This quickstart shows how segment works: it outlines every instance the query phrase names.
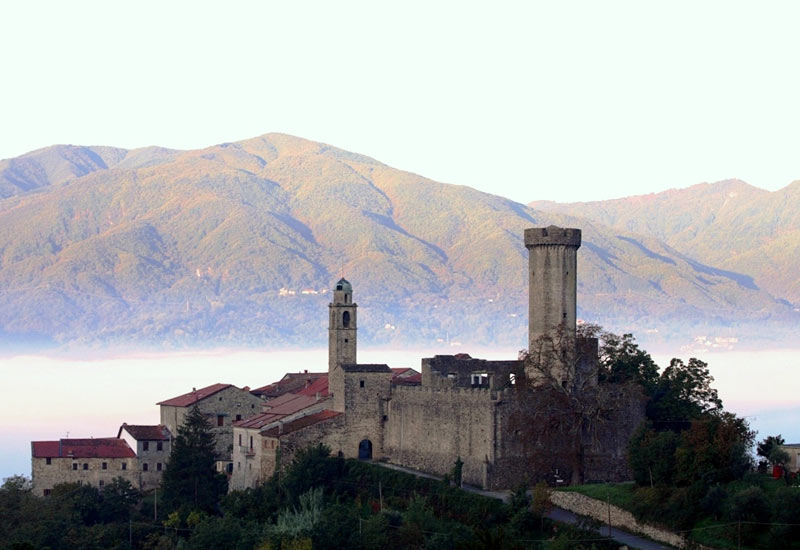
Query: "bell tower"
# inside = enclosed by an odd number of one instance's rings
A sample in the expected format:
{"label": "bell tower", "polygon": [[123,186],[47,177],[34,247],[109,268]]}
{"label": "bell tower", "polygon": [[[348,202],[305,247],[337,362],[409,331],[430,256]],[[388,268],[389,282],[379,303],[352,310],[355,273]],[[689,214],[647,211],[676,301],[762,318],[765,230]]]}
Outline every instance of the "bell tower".
{"label": "bell tower", "polygon": [[353,295],[352,286],[346,279],[342,278],[336,283],[333,293],[333,300],[329,305],[329,375],[333,374],[334,369],[341,364],[356,364],[357,338],[357,306],[353,301]]}

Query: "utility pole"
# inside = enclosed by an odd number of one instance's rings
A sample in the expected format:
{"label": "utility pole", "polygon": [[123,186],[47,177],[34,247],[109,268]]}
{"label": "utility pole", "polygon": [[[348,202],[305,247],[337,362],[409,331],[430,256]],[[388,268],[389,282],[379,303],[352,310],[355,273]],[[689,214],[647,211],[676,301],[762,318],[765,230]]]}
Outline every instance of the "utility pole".
{"label": "utility pole", "polygon": [[154,499],[154,521],[158,522],[157,521],[157,487],[155,488]]}
{"label": "utility pole", "polygon": [[382,491],[382,487],[380,479],[379,482],[379,493],[380,509],[381,513],[383,510],[383,506]]}

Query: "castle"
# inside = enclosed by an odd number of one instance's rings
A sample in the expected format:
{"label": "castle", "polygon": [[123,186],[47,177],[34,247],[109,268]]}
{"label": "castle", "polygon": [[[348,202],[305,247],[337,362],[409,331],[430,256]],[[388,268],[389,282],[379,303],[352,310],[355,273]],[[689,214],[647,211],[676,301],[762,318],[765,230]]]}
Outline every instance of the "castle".
{"label": "castle", "polygon": [[[434,474],[447,475],[458,461],[463,482],[491,489],[508,489],[525,482],[560,479],[617,481],[629,478],[626,456],[627,442],[644,418],[644,396],[624,386],[597,382],[597,339],[581,337],[576,330],[577,251],[581,244],[581,230],[551,226],[525,230],[524,241],[529,253],[529,328],[527,357],[500,362],[473,358],[466,354],[439,355],[421,360],[421,372],[378,364],[357,363],[357,306],[352,285],[343,278],[336,283],[329,309],[328,371],[320,373],[290,373],[278,382],[252,390],[220,383],[160,402],[161,424],[155,427],[120,428],[120,434],[176,433],[189,407],[197,406],[211,421],[217,440],[218,469],[229,472],[231,490],[255,486],[292,461],[297,450],[321,443],[343,457],[379,460]],[[101,482],[110,462],[92,451],[100,472],[89,472],[89,461],[82,462],[74,452],[63,454],[64,447],[78,448],[72,440],[32,443],[34,488],[47,492],[55,480]],[[142,477],[152,459],[131,436],[129,446],[103,438],[105,447],[113,450],[115,470],[136,469],[128,475]],[[53,469],[53,461],[64,463]]]}
{"label": "castle", "polygon": [[[297,392],[288,392],[265,402],[263,413],[234,424],[231,487],[250,487],[289,463],[299,449],[321,443],[345,457],[380,460],[444,476],[461,460],[463,481],[491,489],[502,489],[559,475],[574,479],[627,480],[626,442],[645,417],[642,395],[625,395],[623,388],[597,382],[597,340],[576,335],[577,251],[581,243],[581,230],[552,227],[527,229],[524,236],[529,255],[529,358],[494,362],[465,355],[439,355],[421,360],[421,376],[401,377],[387,365],[357,363],[357,306],[352,285],[344,278],[336,283],[329,309],[329,357],[327,377],[318,373]],[[574,392],[597,394],[600,385],[606,386],[599,402],[603,418],[588,422],[579,411],[565,412],[555,407],[565,401],[553,398],[553,391],[574,399]],[[304,395],[309,405],[282,417],[272,416]]]}

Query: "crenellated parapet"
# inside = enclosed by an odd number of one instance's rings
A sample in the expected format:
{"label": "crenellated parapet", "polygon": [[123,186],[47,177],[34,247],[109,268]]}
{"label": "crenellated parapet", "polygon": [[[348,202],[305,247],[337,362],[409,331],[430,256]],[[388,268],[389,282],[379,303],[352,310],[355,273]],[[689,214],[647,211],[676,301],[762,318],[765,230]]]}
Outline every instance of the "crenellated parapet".
{"label": "crenellated parapet", "polygon": [[572,228],[563,228],[552,225],[545,228],[533,228],[525,229],[524,234],[524,243],[527,248],[539,246],[555,246],[580,247],[582,234],[580,229]]}

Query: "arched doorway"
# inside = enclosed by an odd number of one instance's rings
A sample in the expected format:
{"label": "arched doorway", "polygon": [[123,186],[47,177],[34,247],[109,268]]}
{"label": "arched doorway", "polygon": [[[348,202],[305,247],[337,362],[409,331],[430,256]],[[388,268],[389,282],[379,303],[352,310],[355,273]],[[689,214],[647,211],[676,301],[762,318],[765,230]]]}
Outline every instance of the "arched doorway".
{"label": "arched doorway", "polygon": [[359,460],[372,460],[372,445],[371,440],[365,439],[360,442],[359,446],[358,455]]}

